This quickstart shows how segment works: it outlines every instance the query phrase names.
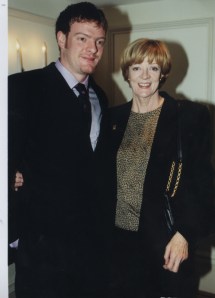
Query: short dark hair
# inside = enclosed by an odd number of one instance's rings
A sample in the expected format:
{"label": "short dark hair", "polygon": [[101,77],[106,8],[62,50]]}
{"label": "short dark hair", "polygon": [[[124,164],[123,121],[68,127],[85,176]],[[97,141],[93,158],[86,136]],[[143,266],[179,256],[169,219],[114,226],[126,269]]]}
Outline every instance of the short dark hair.
{"label": "short dark hair", "polygon": [[66,9],[61,12],[57,19],[55,27],[55,30],[56,36],[59,31],[62,31],[66,36],[70,31],[70,25],[74,23],[75,22],[85,22],[83,21],[93,22],[97,23],[97,25],[102,27],[103,28],[105,32],[107,32],[108,26],[108,24],[105,16],[102,10],[98,8],[93,4],[89,2],[79,2],[81,3],[73,4],[69,5]]}

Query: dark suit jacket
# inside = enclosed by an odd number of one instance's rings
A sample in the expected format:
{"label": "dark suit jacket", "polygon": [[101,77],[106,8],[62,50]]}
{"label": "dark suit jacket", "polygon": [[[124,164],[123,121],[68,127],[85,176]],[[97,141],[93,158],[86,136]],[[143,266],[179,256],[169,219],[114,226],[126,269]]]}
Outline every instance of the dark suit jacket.
{"label": "dark suit jacket", "polygon": [[[9,171],[10,181],[12,181],[16,169],[23,173],[24,179],[24,186],[18,193],[14,193],[10,200],[14,200],[14,195],[18,203],[15,213],[19,215],[19,228],[14,238],[18,237],[20,240],[19,251],[25,250],[24,254],[31,254],[35,260],[47,261],[46,257],[52,255],[55,263],[59,267],[71,269],[71,263],[78,258],[78,254],[91,254],[94,250],[102,248],[105,233],[109,195],[106,172],[106,166],[108,162],[106,140],[106,123],[107,101],[105,94],[90,76],[90,84],[98,96],[102,112],[101,129],[96,149],[93,153],[89,139],[84,132],[81,109],[77,98],[53,63],[43,69],[35,70],[9,76]],[[11,226],[18,226],[18,220],[11,215]]]}
{"label": "dark suit jacket", "polygon": [[[213,176],[210,161],[210,125],[208,109],[204,106],[184,99],[181,103],[181,109],[180,113],[181,121],[182,146],[183,154],[183,165],[182,174],[178,189],[176,194],[172,201],[177,230],[188,240],[189,244],[196,244],[199,238],[205,236],[209,229],[213,194],[212,178]],[[168,236],[164,218],[163,207],[163,195],[166,188],[172,161],[177,159],[177,104],[175,100],[165,93],[161,93],[165,99],[158,122],[145,179],[139,230],[150,239],[152,245],[164,248],[168,240]],[[111,109],[111,121],[113,152],[114,156],[119,147],[125,131],[132,105],[132,101],[120,106]]]}

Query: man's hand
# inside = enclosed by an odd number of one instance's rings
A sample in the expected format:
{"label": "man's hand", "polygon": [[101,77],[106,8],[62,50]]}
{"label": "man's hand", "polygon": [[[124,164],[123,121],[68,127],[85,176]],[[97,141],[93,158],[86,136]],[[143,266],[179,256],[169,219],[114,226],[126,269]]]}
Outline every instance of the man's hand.
{"label": "man's hand", "polygon": [[23,178],[22,173],[21,173],[18,171],[17,170],[15,177],[14,186],[14,190],[17,191],[18,191],[19,187],[22,187],[24,183],[24,179]]}
{"label": "man's hand", "polygon": [[185,260],[188,258],[188,243],[184,237],[178,232],[176,232],[176,234],[172,237],[170,241],[166,247],[164,256],[164,260],[165,262],[163,266],[164,269],[174,272],[178,272],[180,264]]}

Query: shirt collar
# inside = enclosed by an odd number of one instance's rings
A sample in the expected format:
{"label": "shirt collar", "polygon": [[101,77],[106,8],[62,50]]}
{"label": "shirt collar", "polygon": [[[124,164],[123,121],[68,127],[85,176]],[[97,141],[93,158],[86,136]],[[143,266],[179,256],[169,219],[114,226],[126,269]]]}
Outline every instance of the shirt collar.
{"label": "shirt collar", "polygon": [[[62,64],[59,59],[58,59],[55,64],[56,67],[61,74],[64,78],[71,89],[73,89],[74,88],[76,84],[80,83],[74,76],[74,75],[65,68]],[[85,86],[87,90],[89,78],[89,74],[83,82],[80,82],[85,85]]]}

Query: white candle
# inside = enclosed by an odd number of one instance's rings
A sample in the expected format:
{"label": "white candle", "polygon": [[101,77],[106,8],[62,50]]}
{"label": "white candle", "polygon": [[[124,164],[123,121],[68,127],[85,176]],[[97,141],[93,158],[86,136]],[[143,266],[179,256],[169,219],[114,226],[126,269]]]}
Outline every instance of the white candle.
{"label": "white candle", "polygon": [[22,49],[19,42],[18,41],[17,39],[16,43],[16,47],[17,51],[18,59],[20,63],[21,70],[23,73],[24,69],[23,64]]}
{"label": "white candle", "polygon": [[42,51],[44,54],[44,65],[47,66],[47,46],[45,42],[44,43],[42,47]]}

